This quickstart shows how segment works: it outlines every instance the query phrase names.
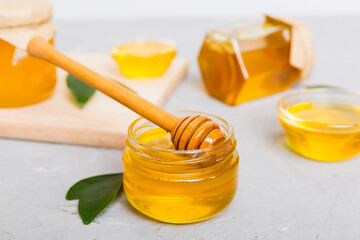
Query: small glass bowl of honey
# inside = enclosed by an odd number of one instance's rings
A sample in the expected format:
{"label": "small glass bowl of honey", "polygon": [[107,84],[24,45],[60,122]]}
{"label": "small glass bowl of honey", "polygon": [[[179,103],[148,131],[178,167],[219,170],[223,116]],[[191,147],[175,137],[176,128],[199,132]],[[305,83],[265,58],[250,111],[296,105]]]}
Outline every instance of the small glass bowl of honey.
{"label": "small glass bowl of honey", "polygon": [[279,101],[278,108],[279,120],[284,129],[289,147],[295,152],[307,158],[320,161],[329,162],[339,161],[351,158],[360,152],[360,94],[355,92],[337,88],[311,88],[297,91],[286,96]]}
{"label": "small glass bowl of honey", "polygon": [[117,63],[122,73],[125,77],[132,78],[152,78],[161,76],[167,69],[176,55],[176,48],[175,44],[171,40],[163,39],[137,39],[131,41],[127,43],[120,44],[113,48],[111,51],[113,57]]}

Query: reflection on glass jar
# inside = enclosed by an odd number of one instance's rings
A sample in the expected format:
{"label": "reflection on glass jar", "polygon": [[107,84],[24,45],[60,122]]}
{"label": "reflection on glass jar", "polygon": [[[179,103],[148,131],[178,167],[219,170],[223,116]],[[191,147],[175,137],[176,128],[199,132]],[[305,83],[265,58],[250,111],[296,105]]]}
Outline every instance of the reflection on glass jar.
{"label": "reflection on glass jar", "polygon": [[193,112],[177,111],[173,114],[177,116],[201,115],[206,116],[217,122],[227,137],[226,141],[208,149],[187,151],[174,150],[169,133],[142,118],[138,119],[129,127],[127,145],[123,155],[124,171],[124,190],[127,198],[131,205],[144,214],[156,220],[172,223],[190,223],[205,220],[215,215],[225,208],[234,197],[237,187],[238,163],[239,158],[236,149],[236,142],[233,135],[233,129],[228,123],[221,119],[208,114]]}

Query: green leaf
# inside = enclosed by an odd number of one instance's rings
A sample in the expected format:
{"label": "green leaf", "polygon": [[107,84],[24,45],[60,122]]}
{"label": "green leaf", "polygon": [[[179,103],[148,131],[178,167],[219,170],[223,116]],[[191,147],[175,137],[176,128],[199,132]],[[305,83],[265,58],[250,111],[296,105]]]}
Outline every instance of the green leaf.
{"label": "green leaf", "polygon": [[67,77],[67,85],[71,92],[73,96],[74,96],[78,106],[82,109],[88,101],[92,97],[96,90],[87,84],[70,74]]}
{"label": "green leaf", "polygon": [[112,174],[96,176],[84,179],[78,182],[71,187],[67,193],[66,198],[68,200],[74,200],[79,199],[78,210],[81,218],[84,224],[90,224],[115,198],[119,192],[123,182],[122,178],[123,174],[119,173],[117,174]]}

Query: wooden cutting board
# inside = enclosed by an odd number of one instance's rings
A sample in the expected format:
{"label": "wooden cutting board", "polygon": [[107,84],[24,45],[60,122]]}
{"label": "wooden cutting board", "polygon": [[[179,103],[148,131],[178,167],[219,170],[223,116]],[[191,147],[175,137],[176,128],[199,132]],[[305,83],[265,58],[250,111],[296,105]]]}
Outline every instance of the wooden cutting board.
{"label": "wooden cutting board", "polygon": [[[121,149],[125,148],[125,142],[128,126],[139,116],[123,106],[119,103],[98,91],[94,95],[83,109],[79,109],[76,105],[72,96],[66,86],[66,72],[58,68],[57,71],[57,85],[55,91],[49,99],[37,104],[25,107],[18,108],[0,109],[0,137],[72,144]],[[110,56],[105,54],[69,53],[68,55],[81,63],[107,77],[122,83],[132,89],[139,95],[157,105],[162,106],[180,81],[184,78],[188,67],[188,62],[183,59],[174,59],[170,67],[161,77],[149,79],[128,79],[122,76],[115,62]]]}

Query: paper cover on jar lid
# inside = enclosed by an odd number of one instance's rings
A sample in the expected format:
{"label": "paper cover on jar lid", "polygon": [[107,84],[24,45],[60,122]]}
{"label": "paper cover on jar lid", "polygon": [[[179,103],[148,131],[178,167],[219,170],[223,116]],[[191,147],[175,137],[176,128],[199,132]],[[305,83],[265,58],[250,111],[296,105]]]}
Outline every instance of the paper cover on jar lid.
{"label": "paper cover on jar lid", "polygon": [[9,28],[23,26],[33,24],[37,24],[48,21],[52,15],[52,7],[51,3],[45,0],[0,0],[0,29],[5,28]]}
{"label": "paper cover on jar lid", "polygon": [[53,23],[49,21],[39,25],[34,25],[19,27],[14,28],[0,29],[0,39],[2,39],[8,42],[14,46],[23,50],[26,50],[27,45],[31,38],[35,36],[40,36],[46,40],[50,40],[53,36],[55,31],[55,27]]}
{"label": "paper cover on jar lid", "polygon": [[291,30],[291,39],[290,60],[290,64],[301,71],[301,75],[300,79],[305,80],[308,78],[315,63],[315,51],[311,32],[301,21],[290,18],[276,18],[266,15],[266,21],[284,25],[288,26]]}
{"label": "paper cover on jar lid", "polygon": [[35,36],[40,36],[48,41],[54,36],[55,28],[50,20],[52,13],[52,8],[50,3],[45,0],[0,0],[0,38],[16,47],[13,59],[13,65],[15,65],[27,56],[26,50],[29,40]]}
{"label": "paper cover on jar lid", "polygon": [[29,41],[35,36],[40,36],[48,41],[54,36],[55,28],[54,24],[49,21],[39,25],[34,25],[21,27],[4,29],[0,29],[0,39],[5,41],[16,47],[16,50],[14,54],[13,61],[13,65],[15,65],[28,55],[26,51],[27,46]]}

